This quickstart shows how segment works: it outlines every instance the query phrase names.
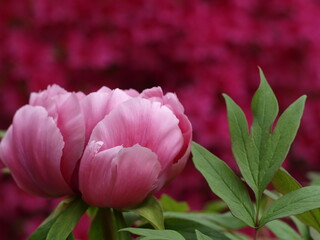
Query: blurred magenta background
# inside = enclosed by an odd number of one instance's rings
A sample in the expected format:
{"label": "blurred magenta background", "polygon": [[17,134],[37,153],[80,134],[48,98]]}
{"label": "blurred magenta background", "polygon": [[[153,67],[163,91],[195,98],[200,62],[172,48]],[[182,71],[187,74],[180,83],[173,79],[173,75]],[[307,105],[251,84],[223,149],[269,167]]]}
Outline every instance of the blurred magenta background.
{"label": "blurred magenta background", "polygon": [[[262,67],[279,100],[281,111],[302,94],[307,94],[308,98],[301,128],[286,162],[286,167],[296,177],[305,182],[307,171],[320,171],[320,0],[314,0],[176,0],[124,0],[120,1],[104,0],[25,0],[0,0],[0,128],[5,129],[9,126],[15,111],[21,106],[27,103],[30,92],[44,89],[50,84],[56,83],[70,91],[94,91],[105,85],[111,88],[134,88],[140,91],[151,86],[160,86],[166,91],[176,92],[193,124],[195,140],[235,167],[231,154],[225,108],[221,93],[227,93],[249,113],[251,96],[259,84],[258,65]],[[50,201],[28,195],[17,188],[9,175],[0,174],[0,239],[24,239],[48,214],[57,201]],[[194,209],[199,209],[212,197],[205,182],[190,163],[182,175],[165,190],[179,200],[187,200]],[[77,233],[79,239],[85,239],[85,229],[80,226]]]}

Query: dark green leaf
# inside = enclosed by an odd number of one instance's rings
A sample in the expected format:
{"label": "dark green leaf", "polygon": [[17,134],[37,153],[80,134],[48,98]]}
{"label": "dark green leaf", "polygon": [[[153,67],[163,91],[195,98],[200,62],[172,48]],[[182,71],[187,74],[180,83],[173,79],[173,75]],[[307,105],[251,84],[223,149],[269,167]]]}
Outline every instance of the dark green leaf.
{"label": "dark green leaf", "polygon": [[187,203],[185,202],[178,202],[174,200],[174,199],[169,196],[165,194],[163,194],[160,199],[160,203],[162,207],[163,211],[181,212],[186,212],[190,209]]}
{"label": "dark green leaf", "polygon": [[[276,190],[283,194],[286,194],[293,191],[301,188],[302,187],[285,169],[281,168],[280,168],[272,180],[272,184]],[[320,210],[318,209],[314,209],[298,215],[297,214],[297,218],[301,220],[304,223],[315,228],[316,230],[320,231]]]}
{"label": "dark green leaf", "polygon": [[310,186],[295,190],[281,197],[277,200],[271,203],[265,212],[264,212],[260,221],[260,227],[273,220],[284,217],[300,214],[307,211],[320,207],[320,187],[316,186]]}
{"label": "dark green leaf", "polygon": [[246,188],[242,181],[238,178],[228,166],[227,164],[196,143],[193,143],[192,153],[193,155],[193,160],[197,169],[199,170],[206,179],[212,191],[223,200],[224,200],[230,209],[234,216],[240,219],[246,223],[250,226],[254,227],[254,209],[248,193]]}
{"label": "dark green leaf", "polygon": [[63,240],[67,238],[72,231],[83,214],[84,214],[88,207],[89,206],[85,203],[79,198],[78,198],[71,203],[61,214],[59,214],[56,220],[52,226],[49,231],[46,239],[49,240]]}
{"label": "dark green leaf", "polygon": [[154,230],[150,229],[132,228],[125,228],[119,231],[127,231],[132,233],[138,235],[144,236],[143,240],[185,240],[185,239],[182,235],[175,231],[171,230]]}
{"label": "dark green leaf", "polygon": [[144,201],[140,204],[134,207],[127,209],[139,215],[144,218],[156,229],[161,230],[159,229],[164,229],[164,225],[163,212],[162,208],[159,202],[155,197],[151,196]]}

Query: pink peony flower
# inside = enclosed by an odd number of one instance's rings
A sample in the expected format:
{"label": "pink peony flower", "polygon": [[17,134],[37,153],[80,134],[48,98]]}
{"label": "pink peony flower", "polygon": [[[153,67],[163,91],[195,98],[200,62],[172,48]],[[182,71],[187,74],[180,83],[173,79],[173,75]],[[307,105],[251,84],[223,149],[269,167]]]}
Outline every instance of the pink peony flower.
{"label": "pink peony flower", "polygon": [[[95,206],[120,208],[137,204],[150,195],[158,191],[179,174],[185,165],[190,152],[192,130],[190,122],[184,114],[184,109],[174,94],[170,93],[163,95],[161,88],[152,88],[144,91],[139,95],[134,91],[127,92],[116,89],[107,95],[108,93],[93,93],[91,105],[99,108],[94,113],[85,111],[85,115],[94,121],[94,114],[100,119],[102,110],[107,113],[94,127],[80,164],[79,177],[79,186],[83,199],[90,204]],[[101,103],[100,99],[105,95],[108,101]]]}
{"label": "pink peony flower", "polygon": [[46,90],[39,93],[32,93],[28,104],[19,109],[15,115],[13,121],[0,145],[0,157],[9,169],[20,188],[35,195],[47,197],[57,197],[69,194],[82,194],[83,199],[91,205],[106,207],[125,207],[139,203],[151,194],[158,191],[179,174],[186,163],[190,152],[192,130],[190,122],[184,114],[184,110],[175,94],[170,93],[163,95],[161,88],[147,89],[140,94],[134,90],[125,91],[118,89],[112,90],[105,87],[86,96],[82,93],[70,93],[54,84]]}

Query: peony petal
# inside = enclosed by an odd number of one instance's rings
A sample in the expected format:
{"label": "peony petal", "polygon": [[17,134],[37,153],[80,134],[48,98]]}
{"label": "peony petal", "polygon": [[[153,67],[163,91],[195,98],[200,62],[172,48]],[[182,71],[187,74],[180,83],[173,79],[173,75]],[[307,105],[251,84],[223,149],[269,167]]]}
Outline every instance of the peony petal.
{"label": "peony petal", "polygon": [[138,145],[128,148],[123,148],[119,146],[97,153],[101,146],[101,142],[91,141],[81,162],[80,171],[80,189],[83,195],[83,199],[90,204],[101,207],[123,208],[140,203],[157,188],[158,179],[161,168],[156,155],[151,150]]}
{"label": "peony petal", "polygon": [[160,102],[152,102],[148,100],[140,98],[134,98],[119,105],[106,116],[97,126],[93,131],[91,138],[91,140],[99,141],[103,141],[104,143],[103,149],[111,148],[117,146],[122,145],[125,147],[130,147],[137,144],[150,149],[157,154],[159,160],[163,168],[165,169],[180,151],[184,141],[182,133],[178,125],[179,122],[170,109],[165,106],[161,106]]}
{"label": "peony petal", "polygon": [[109,95],[105,93],[93,92],[85,97],[80,103],[84,114],[85,122],[85,127],[86,131],[85,136],[85,142],[88,142],[92,130],[99,121],[105,117],[109,96]]}
{"label": "peony petal", "polygon": [[[85,139],[85,125],[83,113],[81,109],[79,101],[76,93],[71,93],[69,94],[65,94],[59,95],[55,97],[56,110],[57,114],[57,125],[60,130],[62,134],[65,145],[63,151],[61,166],[61,170],[63,175],[65,179],[70,186],[71,182],[71,179],[77,164],[80,159],[84,149]],[[78,187],[74,186],[76,188]]]}
{"label": "peony petal", "polygon": [[134,205],[140,203],[158,187],[158,180],[161,169],[161,166],[157,158],[157,155],[150,150],[139,145],[135,145],[132,147],[122,149],[112,163],[116,164],[117,169],[110,207],[117,208],[122,208]]}
{"label": "peony petal", "polygon": [[154,87],[152,88],[143,90],[140,95],[141,98],[144,98],[152,100],[153,99],[162,103],[163,101],[162,102],[163,96],[163,92],[161,88],[162,87]]}
{"label": "peony petal", "polygon": [[54,118],[58,117],[57,116],[55,103],[54,105],[54,98],[59,95],[65,94],[69,93],[64,89],[59,86],[54,84],[55,85],[50,86],[45,90],[38,93],[31,93],[29,101],[29,104],[33,106],[41,106],[45,108],[49,114],[49,116],[51,116]]}
{"label": "peony petal", "polygon": [[115,174],[116,169],[112,165],[112,160],[118,153],[123,147],[118,146],[114,148],[99,152],[100,149],[103,144],[103,142],[90,141],[86,148],[83,156],[81,160],[79,171],[79,189],[82,194],[82,198],[88,203],[92,205],[99,206],[107,206],[110,202],[110,198],[113,187],[114,180]]}
{"label": "peony petal", "polygon": [[47,194],[42,188],[38,186],[38,183],[34,182],[32,176],[30,176],[30,172],[21,164],[20,159],[16,155],[16,143],[14,143],[12,135],[12,127],[11,125],[7,131],[5,136],[1,142],[0,149],[0,157],[5,166],[9,168],[12,176],[19,187],[25,191],[35,195],[42,196],[47,196]]}
{"label": "peony petal", "polygon": [[123,91],[118,89],[112,90],[114,91],[109,91],[108,88],[102,88],[97,92],[91,93],[85,98],[81,101],[81,105],[85,116],[86,128],[86,143],[89,139],[93,129],[99,121],[100,121],[115,107],[119,104],[131,98],[130,96]]}
{"label": "peony petal", "polygon": [[60,170],[60,166],[62,151],[64,144],[62,136],[53,119],[49,117],[47,111],[42,107],[35,107],[27,105],[18,110],[14,118],[12,127],[7,135],[1,144],[1,157],[12,173],[19,186],[26,191],[38,195],[46,197],[56,197],[67,194],[72,192],[63,177]]}

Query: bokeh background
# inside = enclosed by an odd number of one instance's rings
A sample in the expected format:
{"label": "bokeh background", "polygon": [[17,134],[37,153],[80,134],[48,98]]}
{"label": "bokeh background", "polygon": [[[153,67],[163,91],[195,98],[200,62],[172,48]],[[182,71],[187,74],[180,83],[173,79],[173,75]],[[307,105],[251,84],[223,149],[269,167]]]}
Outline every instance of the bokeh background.
{"label": "bokeh background", "polygon": [[[305,182],[307,172],[320,170],[320,0],[160,0],[24,0],[0,0],[0,128],[5,129],[9,126],[15,111],[21,106],[27,103],[30,92],[42,90],[50,84],[56,83],[70,91],[83,91],[87,93],[105,85],[111,88],[134,88],[140,91],[151,86],[160,86],[166,91],[176,92],[193,124],[195,140],[235,167],[231,154],[225,108],[221,93],[228,93],[248,114],[252,95],[259,83],[258,66],[262,67],[279,100],[281,111],[302,94],[308,94],[308,99],[301,127],[285,165],[294,176]],[[24,239],[50,211],[57,201],[50,201],[28,195],[17,188],[8,174],[0,174],[0,239]],[[165,190],[176,199],[188,201],[193,209],[200,209],[212,197],[204,180],[189,163],[182,175]],[[85,239],[85,227],[79,226],[78,239]]]}

